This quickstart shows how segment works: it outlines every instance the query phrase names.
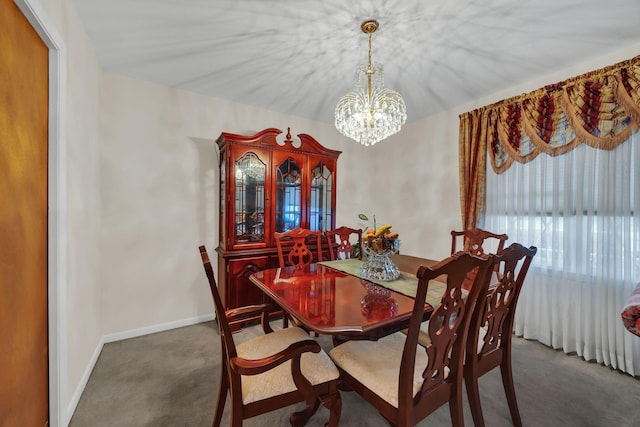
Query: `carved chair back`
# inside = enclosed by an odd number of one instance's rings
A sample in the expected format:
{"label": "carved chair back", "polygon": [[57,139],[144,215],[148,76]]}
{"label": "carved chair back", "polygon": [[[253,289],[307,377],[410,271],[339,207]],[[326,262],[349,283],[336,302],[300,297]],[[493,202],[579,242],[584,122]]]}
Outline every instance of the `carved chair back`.
{"label": "carved chair back", "polygon": [[464,370],[465,382],[475,426],[484,426],[480,403],[478,377],[495,368],[501,366],[503,383],[513,422],[516,427],[522,424],[517,406],[511,366],[511,345],[516,306],[523,284],[533,258],[537,251],[537,247],[526,248],[518,243],[514,243],[493,258],[493,268],[497,273],[498,282],[491,285],[490,289],[479,298],[471,320],[470,333],[467,345],[467,353]]}
{"label": "carved chair back", "polygon": [[[322,233],[319,231],[313,231],[299,227],[288,231],[280,233],[274,233],[278,254],[280,268],[284,268],[286,265],[290,265],[301,268],[315,262],[322,261],[322,252],[321,239]],[[307,242],[309,238],[314,238],[316,246],[316,255],[307,247]],[[283,242],[290,240],[294,243],[286,256],[285,262],[284,247]]]}
{"label": "carved chair back", "polygon": [[465,251],[477,256],[485,255],[487,250],[485,244],[487,240],[492,239],[497,240],[497,247],[496,254],[500,254],[508,237],[506,234],[498,234],[478,228],[475,228],[462,231],[451,231],[452,241],[451,254],[457,253],[457,242],[462,236],[463,240],[463,245],[461,250]]}
{"label": "carved chair back", "polygon": [[325,231],[325,236],[326,236],[329,248],[330,260],[345,259],[353,258],[355,248],[354,247],[351,240],[353,238],[357,239],[357,256],[359,259],[363,259],[362,243],[362,230],[344,226],[331,230]]}
{"label": "carved chair back", "polygon": [[[414,423],[423,417],[415,415],[422,414],[427,415],[449,401],[452,420],[454,425],[463,425],[462,405],[459,397],[462,384],[464,353],[473,309],[479,296],[487,292],[493,255],[481,258],[468,253],[459,252],[431,267],[420,267],[416,275],[419,280],[416,296],[416,302],[409,325],[403,353],[400,371],[399,405],[398,410],[402,425],[413,425],[408,418],[414,416]],[[430,343],[424,347],[417,344],[423,317],[423,308],[417,302],[425,300],[429,282],[437,278],[441,279],[446,276],[446,289],[439,304],[431,314],[428,331]],[[423,382],[420,390],[416,396],[413,391],[413,371],[417,351],[426,351],[428,358],[428,363],[422,374]],[[463,292],[463,284],[469,281],[474,282],[468,293]]]}
{"label": "carved chair back", "polygon": [[199,249],[204,268],[208,281],[214,305],[215,313],[220,335],[222,351],[225,358],[237,357],[235,345],[232,334],[223,304],[217,286],[212,266],[207,252],[205,246],[200,246]]}

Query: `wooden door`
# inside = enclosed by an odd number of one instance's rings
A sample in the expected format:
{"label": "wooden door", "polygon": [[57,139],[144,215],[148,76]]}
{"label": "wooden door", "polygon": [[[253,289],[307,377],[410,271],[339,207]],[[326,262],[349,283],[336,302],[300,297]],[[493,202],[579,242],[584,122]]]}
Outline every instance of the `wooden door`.
{"label": "wooden door", "polygon": [[44,426],[48,424],[48,385],[47,264],[47,201],[48,63],[48,49],[12,0],[0,0],[0,322],[0,426]]}

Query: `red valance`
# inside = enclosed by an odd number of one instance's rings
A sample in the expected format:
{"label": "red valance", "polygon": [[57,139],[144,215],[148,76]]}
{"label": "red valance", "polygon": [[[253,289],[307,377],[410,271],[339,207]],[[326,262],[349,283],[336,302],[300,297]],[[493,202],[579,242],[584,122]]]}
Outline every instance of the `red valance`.
{"label": "red valance", "polygon": [[476,110],[486,116],[489,126],[487,138],[492,167],[496,173],[501,173],[508,169],[514,160],[524,164],[541,153],[556,156],[567,152],[583,143],[596,148],[610,150],[627,140],[632,133],[640,128],[640,55],[624,62],[552,85]]}
{"label": "red valance", "polygon": [[460,115],[459,151],[460,195],[463,225],[465,229],[483,226],[485,209],[486,155],[488,150],[493,170],[497,173],[502,173],[510,167],[514,160],[523,163],[529,162],[542,152],[555,157],[567,152],[583,143],[593,147],[610,150],[627,140],[631,134],[640,128],[640,55],[626,61],[545,87],[526,94],[504,100]]}

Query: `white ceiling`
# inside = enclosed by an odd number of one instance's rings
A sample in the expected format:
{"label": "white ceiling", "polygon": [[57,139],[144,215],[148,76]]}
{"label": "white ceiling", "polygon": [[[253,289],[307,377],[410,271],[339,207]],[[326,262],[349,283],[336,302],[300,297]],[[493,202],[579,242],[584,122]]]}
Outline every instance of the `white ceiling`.
{"label": "white ceiling", "polygon": [[73,0],[102,66],[105,71],[332,124],[335,105],[341,96],[352,89],[355,66],[367,61],[367,37],[360,30],[361,21],[371,18],[377,19],[381,26],[373,36],[373,60],[384,65],[386,86],[401,93],[406,100],[408,121],[416,120],[581,62],[640,43],[640,0],[235,0]]}

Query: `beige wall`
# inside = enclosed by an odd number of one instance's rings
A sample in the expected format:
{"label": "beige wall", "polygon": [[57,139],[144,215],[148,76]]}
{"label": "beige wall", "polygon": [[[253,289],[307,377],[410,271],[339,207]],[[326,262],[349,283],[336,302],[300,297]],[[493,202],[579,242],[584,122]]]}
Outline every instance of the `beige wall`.
{"label": "beige wall", "polygon": [[102,266],[100,240],[101,227],[100,184],[99,95],[100,68],[93,50],[70,0],[31,0],[33,4],[46,14],[48,24],[53,24],[55,30],[63,39],[66,50],[65,104],[63,110],[66,132],[66,155],[60,164],[65,167],[66,187],[60,191],[66,194],[65,212],[60,213],[66,220],[66,258],[61,261],[65,264],[66,282],[60,284],[63,299],[60,329],[61,354],[66,357],[59,361],[61,390],[59,398],[63,422],[69,417],[75,407],[71,402],[80,384],[90,368],[90,363],[103,334],[100,271]]}
{"label": "beige wall", "polygon": [[309,133],[327,147],[344,151],[339,160],[337,224],[357,226],[357,213],[376,214],[379,223],[391,223],[401,235],[401,252],[436,259],[448,255],[451,229],[460,227],[458,176],[458,115],[465,111],[637,55],[640,46],[580,64],[566,71],[541,78],[453,110],[406,125],[400,133],[373,147],[365,148],[339,135],[332,126],[102,72],[70,0],[32,0],[42,6],[63,37],[67,48],[67,157],[67,217],[68,231],[65,328],[62,332],[67,360],[60,361],[65,387],[60,398],[71,414],[105,337],[125,336],[199,319],[212,311],[196,249],[198,244],[205,243],[212,252],[217,244],[217,153],[214,142],[220,132],[249,133],[269,127],[292,128],[293,133]]}
{"label": "beige wall", "polygon": [[[221,132],[252,133],[272,126],[284,130],[290,126],[293,134],[310,133],[329,148],[342,149],[345,143],[332,126],[187,92],[111,74],[102,74],[100,111],[102,228],[102,291],[103,333],[112,334],[199,317],[212,313],[213,309],[197,248],[199,244],[205,243],[212,255],[218,240],[218,153],[215,141]],[[343,167],[342,159],[348,162],[354,147],[347,145],[340,163],[339,188],[356,173]]]}
{"label": "beige wall", "polygon": [[[309,133],[330,148],[344,151],[339,160],[337,224],[359,226],[358,213],[377,216],[378,224],[391,223],[401,236],[401,252],[440,260],[449,254],[451,230],[461,227],[458,170],[458,115],[475,106],[469,105],[408,124],[400,133],[370,148],[365,148],[339,135],[332,126],[111,74],[102,74],[100,108],[102,240],[101,246],[103,334],[117,334],[153,326],[188,320],[194,321],[212,312],[196,249],[197,245],[204,242],[212,252],[217,245],[218,219],[218,164],[215,140],[221,132],[250,133],[269,127],[292,128],[293,133]],[[626,51],[605,59],[574,67],[574,71],[528,84],[531,89],[632,56]],[[530,89],[522,87],[481,101],[478,106]]]}
{"label": "beige wall", "polygon": [[375,145],[371,151],[373,167],[366,175],[376,181],[377,190],[375,197],[367,202],[367,212],[376,212],[378,224],[390,223],[400,235],[400,253],[435,259],[442,259],[450,253],[450,230],[459,227],[460,217],[458,194],[458,172],[457,143],[458,121],[457,116],[445,113],[406,125],[401,132],[387,140]]}

